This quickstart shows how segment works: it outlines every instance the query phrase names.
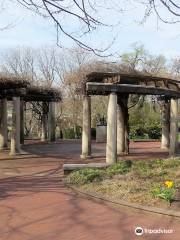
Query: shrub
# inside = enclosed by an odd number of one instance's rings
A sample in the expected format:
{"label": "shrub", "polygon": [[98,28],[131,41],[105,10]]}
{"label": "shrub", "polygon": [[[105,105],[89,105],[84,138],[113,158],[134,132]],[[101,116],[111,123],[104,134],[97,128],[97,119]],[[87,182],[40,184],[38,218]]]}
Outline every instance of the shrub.
{"label": "shrub", "polygon": [[141,126],[137,124],[138,125],[130,125],[130,138],[134,139],[139,138],[145,138],[145,133],[146,133],[145,129]]}
{"label": "shrub", "polygon": [[80,126],[76,126],[74,130],[74,128],[68,128],[64,129],[63,134],[63,138],[66,139],[77,139],[81,138],[81,128]]}
{"label": "shrub", "polygon": [[130,161],[121,161],[116,164],[114,164],[106,169],[106,171],[105,171],[108,176],[112,176],[118,174],[124,174],[130,171],[131,165],[132,167],[132,162]]}
{"label": "shrub", "polygon": [[161,135],[161,130],[158,128],[149,128],[148,131],[148,135],[150,139],[160,139]]}
{"label": "shrub", "polygon": [[96,128],[91,128],[91,135],[92,139],[96,139]]}
{"label": "shrub", "polygon": [[80,137],[81,139],[82,134],[82,130],[81,126],[78,126],[77,124],[76,129],[75,138],[79,139]]}
{"label": "shrub", "polygon": [[166,181],[165,184],[165,186],[157,186],[151,191],[153,196],[153,197],[157,198],[161,198],[165,200],[170,203],[172,202],[174,195],[175,192],[174,185],[173,181]]}
{"label": "shrub", "polygon": [[74,129],[72,128],[67,128],[69,129],[65,129],[63,133],[63,138],[66,139],[74,139],[75,137]]}
{"label": "shrub", "polygon": [[68,182],[74,184],[84,184],[97,180],[101,180],[102,178],[103,170],[90,168],[84,168],[86,169],[78,170],[70,174],[68,178]]}
{"label": "shrub", "polygon": [[157,187],[153,189],[152,192],[153,197],[160,198],[164,199],[165,200],[170,203],[171,203],[173,199],[174,193],[175,192],[174,189],[170,189],[161,187]]}
{"label": "shrub", "polygon": [[146,131],[150,139],[160,139],[161,135],[161,127],[160,123],[155,121],[156,122],[153,122],[149,124],[147,124]]}

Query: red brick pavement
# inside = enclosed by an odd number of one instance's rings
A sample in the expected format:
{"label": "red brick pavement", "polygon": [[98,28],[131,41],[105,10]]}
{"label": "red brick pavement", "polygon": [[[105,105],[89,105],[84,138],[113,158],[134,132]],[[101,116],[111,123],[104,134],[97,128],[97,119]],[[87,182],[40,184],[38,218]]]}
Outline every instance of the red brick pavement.
{"label": "red brick pavement", "polygon": [[[176,240],[180,239],[180,221],[176,218],[168,217],[130,209],[123,207],[117,209],[102,203],[97,202],[80,196],[68,189],[63,185],[61,176],[62,172],[61,169],[63,162],[79,162],[80,144],[71,142],[61,143],[46,145],[32,145],[24,148],[32,155],[25,155],[20,158],[9,160],[4,160],[1,156],[0,165],[0,226],[0,240],[96,240],[119,240],[154,239],[162,240],[165,239]],[[137,226],[154,229],[159,228],[173,229],[174,234],[146,234],[140,237],[136,237],[133,230]],[[102,145],[94,146],[97,155],[101,156]],[[159,150],[155,149],[150,151],[158,152]],[[5,154],[3,158],[8,158]],[[96,161],[100,160],[97,157]]]}

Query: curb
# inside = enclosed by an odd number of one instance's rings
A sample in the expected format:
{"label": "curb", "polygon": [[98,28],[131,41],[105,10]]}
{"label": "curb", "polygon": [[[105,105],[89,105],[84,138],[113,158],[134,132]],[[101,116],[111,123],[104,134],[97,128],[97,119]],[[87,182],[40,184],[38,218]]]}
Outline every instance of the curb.
{"label": "curb", "polygon": [[151,207],[143,206],[138,204],[127,202],[121,200],[117,202],[104,197],[102,197],[96,194],[87,192],[85,191],[80,190],[77,188],[73,186],[66,183],[66,186],[76,192],[92,199],[92,198],[98,200],[109,203],[116,205],[123,206],[136,209],[138,210],[142,210],[144,211],[153,213],[158,214],[170,216],[178,218],[180,218],[180,212],[178,212],[174,210],[166,210],[161,208]]}

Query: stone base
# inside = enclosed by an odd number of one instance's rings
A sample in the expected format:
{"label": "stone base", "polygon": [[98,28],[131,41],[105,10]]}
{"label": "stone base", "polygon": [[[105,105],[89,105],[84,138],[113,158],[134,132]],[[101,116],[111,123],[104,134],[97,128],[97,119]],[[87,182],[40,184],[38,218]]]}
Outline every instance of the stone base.
{"label": "stone base", "polygon": [[161,149],[165,150],[169,150],[169,147],[163,146],[161,146]]}
{"label": "stone base", "polygon": [[80,155],[80,158],[83,159],[91,159],[92,157],[92,155],[82,155],[84,154]]}
{"label": "stone base", "polygon": [[122,153],[117,153],[117,156],[126,156],[130,154],[127,152],[120,152]]}
{"label": "stone base", "polygon": [[0,149],[0,152],[5,151],[9,148],[8,147],[4,147]]}
{"label": "stone base", "polygon": [[99,169],[108,167],[111,164],[103,163],[89,163],[87,164],[65,164],[63,165],[63,169],[64,175],[66,175],[70,173],[75,170],[79,170],[85,168],[97,168]]}
{"label": "stone base", "polygon": [[11,157],[16,156],[23,154],[23,152],[21,150],[17,152],[12,152],[14,153],[10,152],[9,155],[9,156],[13,156]]}

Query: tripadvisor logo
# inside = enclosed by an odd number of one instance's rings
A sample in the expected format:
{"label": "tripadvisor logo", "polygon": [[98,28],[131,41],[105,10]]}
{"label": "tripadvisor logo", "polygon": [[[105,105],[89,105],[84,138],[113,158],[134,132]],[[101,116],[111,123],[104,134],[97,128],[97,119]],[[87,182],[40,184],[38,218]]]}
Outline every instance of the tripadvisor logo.
{"label": "tripadvisor logo", "polygon": [[143,235],[144,231],[143,232],[143,228],[139,227],[136,227],[135,230],[135,234],[139,236],[142,235]]}
{"label": "tripadvisor logo", "polygon": [[138,236],[140,236],[144,234],[171,234],[173,233],[173,229],[166,229],[162,228],[154,229],[150,229],[144,228],[144,229],[141,227],[136,227],[135,230],[135,234]]}

